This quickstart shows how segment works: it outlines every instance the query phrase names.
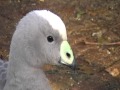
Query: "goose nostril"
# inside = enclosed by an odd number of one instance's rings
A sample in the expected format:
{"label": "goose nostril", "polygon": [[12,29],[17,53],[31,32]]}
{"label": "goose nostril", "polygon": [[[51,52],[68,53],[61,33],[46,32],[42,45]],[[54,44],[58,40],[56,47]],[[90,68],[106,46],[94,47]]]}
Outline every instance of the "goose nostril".
{"label": "goose nostril", "polygon": [[69,59],[71,56],[67,51],[66,55]]}

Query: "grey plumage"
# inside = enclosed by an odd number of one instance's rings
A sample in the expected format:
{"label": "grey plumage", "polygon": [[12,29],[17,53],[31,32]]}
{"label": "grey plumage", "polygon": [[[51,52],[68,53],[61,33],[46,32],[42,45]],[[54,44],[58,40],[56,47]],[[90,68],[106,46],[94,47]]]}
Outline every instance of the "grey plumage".
{"label": "grey plumage", "polygon": [[6,78],[7,72],[8,62],[4,62],[4,61],[0,59],[0,90],[3,90],[3,88],[6,82]]}
{"label": "grey plumage", "polygon": [[[60,18],[56,15],[48,11],[44,10],[40,11],[41,10],[36,10],[38,11],[33,11],[29,13],[21,19],[16,28],[16,30],[13,35],[10,47],[9,60],[8,69],[6,66],[5,71],[4,71],[0,70],[3,74],[5,72],[5,76],[6,74],[6,67],[7,69],[7,77],[5,77],[4,82],[1,84],[0,89],[1,90],[51,90],[51,88],[46,77],[41,68],[43,64],[54,64],[59,65],[59,60],[61,60],[60,50],[61,44],[62,42],[67,40],[66,30],[64,24]],[[53,42],[49,42],[47,38],[48,36],[52,36],[52,37],[54,41]],[[64,30],[60,32],[59,27],[58,29],[55,25],[59,24],[60,28]],[[5,67],[2,61],[0,59],[0,66]],[[49,15],[53,17],[51,17],[53,20],[53,22],[49,20]],[[64,58],[66,59],[68,57],[64,57],[63,55],[63,60]],[[46,17],[43,15],[48,14]],[[55,22],[57,21],[59,21],[60,22]]]}

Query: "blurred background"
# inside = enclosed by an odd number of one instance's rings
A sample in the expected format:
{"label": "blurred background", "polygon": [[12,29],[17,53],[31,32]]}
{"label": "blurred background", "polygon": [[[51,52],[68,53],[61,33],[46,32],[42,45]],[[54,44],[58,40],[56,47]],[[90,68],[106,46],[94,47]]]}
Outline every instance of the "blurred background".
{"label": "blurred background", "polygon": [[77,61],[77,65],[76,72],[71,71],[71,69],[67,68],[68,67],[45,65],[47,66],[43,67],[46,74],[49,79],[51,84],[53,88],[53,90],[120,90],[120,0],[1,0],[0,3],[0,58],[7,61],[9,56],[9,49],[12,35],[15,30],[17,24],[20,19],[27,13],[32,10],[39,9],[41,10],[46,9],[51,11],[61,17],[65,24],[67,29],[68,40],[74,52]]}

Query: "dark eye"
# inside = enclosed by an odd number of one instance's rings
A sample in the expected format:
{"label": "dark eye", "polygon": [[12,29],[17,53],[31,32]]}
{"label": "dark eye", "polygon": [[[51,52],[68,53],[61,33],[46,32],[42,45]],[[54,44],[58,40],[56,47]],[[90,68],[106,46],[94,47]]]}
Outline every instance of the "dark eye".
{"label": "dark eye", "polygon": [[54,40],[52,36],[48,36],[47,38],[48,42],[53,42]]}

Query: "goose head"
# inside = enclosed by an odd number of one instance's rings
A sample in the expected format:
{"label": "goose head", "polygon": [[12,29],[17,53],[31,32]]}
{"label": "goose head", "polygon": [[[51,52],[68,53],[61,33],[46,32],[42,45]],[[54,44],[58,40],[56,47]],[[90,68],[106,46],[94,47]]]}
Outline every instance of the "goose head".
{"label": "goose head", "polygon": [[[23,63],[27,63],[24,65],[28,65],[34,67],[39,67],[45,64],[51,64],[58,65],[63,64],[65,65],[74,67],[75,65],[74,57],[73,52],[67,40],[66,28],[63,22],[60,17],[53,13],[49,11],[45,10],[35,10],[29,13],[21,19],[17,26],[16,30],[13,36],[10,49],[10,61],[16,62],[15,61],[19,62],[20,65],[21,61],[23,65]],[[17,61],[18,57],[21,60]]]}

